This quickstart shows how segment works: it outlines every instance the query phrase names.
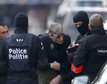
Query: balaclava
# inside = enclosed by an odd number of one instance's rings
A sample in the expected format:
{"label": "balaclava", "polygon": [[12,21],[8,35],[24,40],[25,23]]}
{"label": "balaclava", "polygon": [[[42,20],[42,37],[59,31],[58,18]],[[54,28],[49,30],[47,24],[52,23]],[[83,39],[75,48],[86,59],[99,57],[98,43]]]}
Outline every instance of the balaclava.
{"label": "balaclava", "polygon": [[27,15],[23,13],[20,13],[16,15],[15,18],[14,22],[16,29],[15,28],[15,33],[26,32],[27,34],[28,26],[28,19]]}
{"label": "balaclava", "polygon": [[76,13],[73,18],[74,23],[77,22],[82,21],[84,23],[79,27],[77,27],[77,29],[81,35],[85,35],[89,30],[88,27],[89,19],[87,13],[84,11],[80,11]]}

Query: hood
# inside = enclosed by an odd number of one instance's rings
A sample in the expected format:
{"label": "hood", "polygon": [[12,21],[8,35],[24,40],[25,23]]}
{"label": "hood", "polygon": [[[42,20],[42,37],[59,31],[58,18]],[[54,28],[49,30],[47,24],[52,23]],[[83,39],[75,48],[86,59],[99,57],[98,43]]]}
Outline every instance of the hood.
{"label": "hood", "polygon": [[88,27],[89,19],[87,13],[84,11],[80,11],[76,13],[73,18],[74,23],[77,22],[82,21],[84,23],[79,27],[77,27],[78,32],[82,35],[88,34],[86,33],[89,31]]}
{"label": "hood", "polygon": [[26,32],[27,34],[28,26],[28,19],[27,15],[23,13],[20,13],[16,15],[15,18],[14,22],[15,26],[16,30],[15,28],[15,33],[19,33]]}

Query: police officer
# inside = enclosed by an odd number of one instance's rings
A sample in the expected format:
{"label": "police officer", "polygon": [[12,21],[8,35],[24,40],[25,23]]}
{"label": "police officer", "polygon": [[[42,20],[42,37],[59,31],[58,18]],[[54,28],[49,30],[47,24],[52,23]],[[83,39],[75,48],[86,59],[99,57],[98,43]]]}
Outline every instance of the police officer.
{"label": "police officer", "polygon": [[91,16],[89,20],[89,29],[91,30],[92,34],[86,37],[83,42],[82,42],[78,48],[76,53],[73,59],[73,63],[71,65],[71,70],[70,74],[68,78],[72,78],[76,75],[82,74],[87,75],[89,75],[91,79],[91,81],[94,79],[100,69],[103,64],[107,59],[107,36],[105,31],[103,27],[103,20],[102,16],[98,14],[95,14]]}
{"label": "police officer", "polygon": [[[5,62],[0,62],[1,67],[2,65],[2,70],[0,67],[0,84],[6,84],[7,78],[7,71],[5,66]],[[7,34],[8,36],[8,29],[7,25],[1,22],[0,23],[0,45],[2,40]]]}
{"label": "police officer", "polygon": [[42,48],[43,58],[42,56],[40,61],[39,59],[39,67],[40,69],[38,71],[38,80],[39,84],[59,84],[63,83],[61,81],[66,74],[67,74],[68,70],[69,62],[68,63],[68,58],[66,52],[66,50],[71,41],[69,36],[65,34],[64,34],[62,25],[58,23],[54,23],[50,25],[49,28],[49,33],[44,35],[40,35],[39,38],[40,38],[43,45]]}
{"label": "police officer", "polygon": [[[88,26],[89,21],[88,14],[84,11],[79,11],[73,16],[73,20],[77,30],[80,34],[78,35],[73,45],[71,47],[71,45],[67,48],[71,48],[74,47],[78,48],[79,45],[90,32],[89,33],[90,29],[89,31]],[[68,55],[70,59],[71,63],[73,59],[71,58],[74,56],[76,49],[74,50],[73,51],[68,53]]]}
{"label": "police officer", "polygon": [[5,60],[6,62],[6,64],[8,68],[8,77],[7,84],[35,84],[33,83],[34,81],[35,73],[33,73],[35,70],[37,62],[37,58],[40,53],[39,53],[41,48],[39,38],[36,36],[32,34],[28,33],[27,34],[28,24],[28,18],[25,13],[20,13],[15,16],[15,26],[16,28],[14,34],[7,36],[3,39],[0,49],[0,60]]}

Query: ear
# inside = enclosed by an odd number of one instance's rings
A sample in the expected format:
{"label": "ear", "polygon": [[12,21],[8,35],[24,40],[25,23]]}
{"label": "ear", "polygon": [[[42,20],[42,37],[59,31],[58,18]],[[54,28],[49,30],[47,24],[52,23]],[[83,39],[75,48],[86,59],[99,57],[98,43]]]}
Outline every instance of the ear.
{"label": "ear", "polygon": [[91,30],[91,27],[89,23],[88,25],[88,29]]}
{"label": "ear", "polygon": [[52,37],[52,35],[50,34],[48,34],[51,39]]}
{"label": "ear", "polygon": [[104,23],[103,26],[104,28]]}

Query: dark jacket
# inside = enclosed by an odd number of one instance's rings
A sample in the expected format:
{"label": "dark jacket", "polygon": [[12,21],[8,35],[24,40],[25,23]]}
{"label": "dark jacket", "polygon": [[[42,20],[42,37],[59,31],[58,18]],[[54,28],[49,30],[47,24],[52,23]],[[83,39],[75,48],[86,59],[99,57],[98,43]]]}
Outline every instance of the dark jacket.
{"label": "dark jacket", "polygon": [[66,48],[67,50],[69,43],[70,45],[70,41],[71,41],[69,36],[68,35],[64,35],[64,40],[63,44],[58,44],[53,42],[51,38],[50,39],[48,35],[44,35],[46,36],[39,36],[39,37],[41,40],[43,44],[43,48],[42,46],[43,50],[42,49],[44,57],[41,57],[41,61],[40,59],[38,63],[40,63],[39,66],[40,64],[39,68],[43,70],[50,69],[50,63],[54,62],[55,61],[59,62],[61,65],[60,71],[57,73],[60,74],[62,76],[63,76],[68,72],[67,68],[68,70],[69,61],[68,63],[68,58],[66,52]]}
{"label": "dark jacket", "polygon": [[[23,47],[23,43],[26,39],[26,43],[28,39],[29,40],[26,36],[29,35],[27,31],[28,27],[28,18],[25,14],[21,13],[20,12],[17,16],[16,14],[15,20],[15,24],[16,28],[15,29],[15,33],[11,35],[10,36],[11,38],[12,36],[11,40],[16,43],[16,44],[17,45],[13,44],[13,47],[17,47],[18,45],[19,43],[20,45],[19,46],[20,48],[22,44]],[[37,58],[41,55],[40,51],[41,53],[41,48],[40,39],[36,36],[32,34],[32,39],[28,42],[31,42],[31,46],[28,58],[29,62],[29,66],[28,67],[32,68],[36,68],[37,60]],[[10,67],[10,65],[8,61],[9,57],[8,59],[9,52],[7,47],[6,49],[7,45],[10,45],[11,43],[6,44],[6,42],[9,37],[9,36],[7,36],[2,40],[2,42],[0,48],[0,60],[5,60],[6,62],[7,67]],[[17,39],[23,39],[22,42],[19,40]]]}
{"label": "dark jacket", "polygon": [[[29,53],[29,66],[27,67],[36,68],[37,60],[37,59],[40,54],[41,45],[40,47],[40,41],[38,37],[33,35],[31,47],[30,49],[31,49]],[[8,52],[6,46],[7,48],[7,44],[5,44],[5,42],[8,37],[6,36],[3,40],[0,48],[0,52],[4,52],[2,53],[0,53],[0,60],[5,60],[8,67],[10,67],[10,65],[7,58],[8,58],[7,55],[8,57]],[[28,34],[24,33],[22,35],[21,33],[22,36],[26,36]],[[14,47],[17,45],[13,45]],[[12,35],[14,36],[17,34]],[[20,37],[20,34],[18,34],[19,35]],[[22,45],[23,47],[23,42]],[[18,36],[17,38],[19,38]],[[18,66],[18,65],[17,64],[17,66]]]}
{"label": "dark jacket", "polygon": [[[0,68],[0,75],[7,75],[7,70],[6,69],[7,67],[5,65],[5,60],[4,62],[0,62],[1,64],[0,63],[1,67],[4,67],[4,69]],[[0,44],[1,46],[1,41]]]}
{"label": "dark jacket", "polygon": [[[95,28],[91,31],[92,33],[92,34],[86,37],[83,42],[82,42],[78,48],[74,57],[73,62],[71,66],[71,71],[72,69],[73,73],[78,74],[80,73],[92,76],[96,76],[96,75],[103,64],[107,59],[107,50],[106,52],[107,48],[107,36],[105,30],[102,28]],[[95,78],[93,77],[91,80],[92,80]]]}
{"label": "dark jacket", "polygon": [[80,34],[81,35],[78,35],[76,39],[74,44],[79,44],[84,40],[85,36],[84,36]]}

